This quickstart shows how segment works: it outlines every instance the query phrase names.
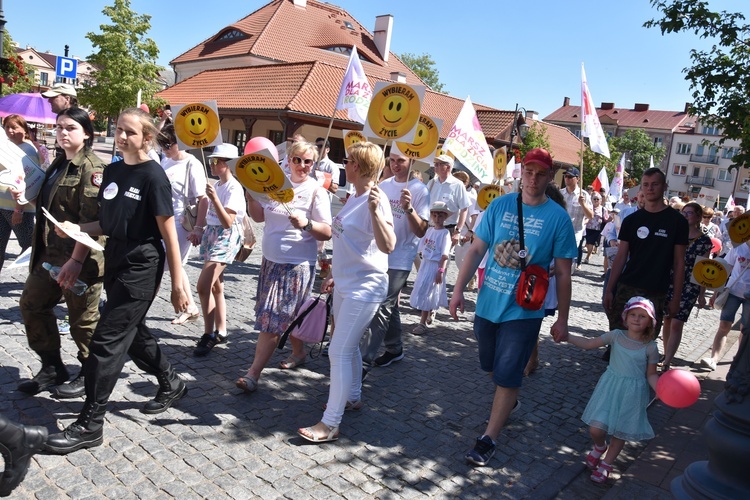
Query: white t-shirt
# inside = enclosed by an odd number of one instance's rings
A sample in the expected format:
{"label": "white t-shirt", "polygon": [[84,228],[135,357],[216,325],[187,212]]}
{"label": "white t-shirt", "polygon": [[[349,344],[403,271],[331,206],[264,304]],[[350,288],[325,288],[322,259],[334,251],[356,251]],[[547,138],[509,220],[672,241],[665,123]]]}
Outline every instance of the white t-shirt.
{"label": "white t-shirt", "polygon": [[732,272],[728,282],[730,286],[730,293],[738,297],[743,298],[750,292],[750,266],[750,249],[747,243],[735,247],[730,250],[725,259],[729,265],[733,266]]}
{"label": "white t-shirt", "polygon": [[176,161],[166,157],[161,161],[161,165],[167,176],[171,185],[173,206],[175,218],[181,216],[185,203],[184,195],[185,191],[184,187],[186,176],[186,169],[189,168],[188,185],[188,199],[192,201],[201,196],[205,196],[205,189],[207,181],[204,168],[200,161],[194,156],[186,152],[183,160]]}
{"label": "white t-shirt", "polygon": [[[244,189],[236,178],[232,176],[227,182],[222,184],[216,183],[214,187],[218,197],[223,207],[236,212],[235,223],[240,223],[246,212],[245,204]],[[208,210],[206,216],[206,225],[221,225],[213,202],[209,200]]]}
{"label": "white t-shirt", "polygon": [[434,227],[430,227],[422,239],[420,243],[419,249],[422,253],[423,260],[428,261],[435,261],[439,262],[443,256],[448,256],[450,251],[451,243],[451,237],[450,232],[446,229],[438,229]]}
{"label": "white t-shirt", "polygon": [[[289,214],[284,206],[280,202],[272,201],[268,204],[263,204],[265,220],[262,247],[263,255],[267,260],[281,264],[315,264],[317,256],[317,242],[309,232],[294,228],[289,221]],[[307,218],[317,222],[331,224],[331,205],[326,191],[313,179],[309,177],[303,183],[297,183],[291,182],[294,192],[294,199],[285,205],[291,210],[296,213],[302,212]]]}
{"label": "white t-shirt", "polygon": [[[401,205],[400,200],[402,190],[407,187],[406,182],[396,182],[395,177],[391,177],[380,183],[378,187],[385,193],[390,203],[396,237],[396,245],[394,251],[388,255],[388,269],[411,270],[418,248],[420,240],[413,232],[407,219],[407,215]],[[422,219],[428,221],[430,216],[429,207],[429,194],[425,185],[417,179],[412,179],[407,185],[411,195],[411,204],[417,215]]]}
{"label": "white t-shirt", "polygon": [[[340,166],[327,157],[321,160],[318,164],[315,171],[325,172],[331,174],[332,182],[337,184],[339,183],[340,171],[339,173]],[[318,179],[318,175],[315,174],[316,179],[320,182],[322,182],[322,179]]]}
{"label": "white t-shirt", "polygon": [[[332,271],[336,291],[348,298],[366,302],[381,302],[387,297],[388,283],[388,255],[379,250],[375,241],[371,215],[367,203],[370,191],[369,190],[359,196],[352,195],[333,221],[332,229],[333,237],[333,264]],[[378,210],[387,223],[393,224],[393,218],[388,199],[381,191]]]}
{"label": "white t-shirt", "polygon": [[456,225],[461,211],[461,210],[467,208],[472,204],[463,182],[449,174],[445,182],[440,182],[439,177],[434,177],[429,183],[430,204],[434,204],[437,201],[442,201],[446,203],[448,209],[453,213],[444,223],[444,225]]}

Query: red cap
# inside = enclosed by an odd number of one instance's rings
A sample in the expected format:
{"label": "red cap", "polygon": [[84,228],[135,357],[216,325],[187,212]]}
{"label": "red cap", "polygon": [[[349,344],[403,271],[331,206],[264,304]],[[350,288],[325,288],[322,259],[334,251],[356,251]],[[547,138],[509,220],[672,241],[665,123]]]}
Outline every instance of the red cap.
{"label": "red cap", "polygon": [[535,163],[553,170],[553,163],[552,158],[550,154],[546,149],[542,148],[535,148],[529,151],[528,151],[523,159],[523,164]]}

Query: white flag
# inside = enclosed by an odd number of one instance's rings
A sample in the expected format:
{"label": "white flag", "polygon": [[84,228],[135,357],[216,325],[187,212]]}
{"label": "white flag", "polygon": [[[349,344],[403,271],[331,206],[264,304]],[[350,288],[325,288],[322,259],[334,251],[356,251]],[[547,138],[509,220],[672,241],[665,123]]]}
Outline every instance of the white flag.
{"label": "white flag", "polygon": [[622,197],[625,165],[626,159],[626,155],[623,153],[619,162],[616,168],[610,188],[610,195],[611,201],[614,201],[615,203],[619,203]]}
{"label": "white flag", "polygon": [[452,152],[459,161],[475,176],[483,183],[491,183],[493,176],[493,159],[476,115],[475,110],[468,96],[461,110],[443,145],[443,149]]}
{"label": "white flag", "polygon": [[372,89],[365,74],[357,53],[356,46],[353,46],[345,75],[342,84],[335,108],[337,110],[342,110],[346,109],[349,118],[363,124],[365,123],[372,96]]}
{"label": "white flag", "polygon": [[734,207],[735,205],[735,203],[732,195],[730,195],[727,200],[724,209],[726,210]]}
{"label": "white flag", "polygon": [[582,92],[581,133],[582,137],[588,137],[591,150],[610,158],[610,154],[606,137],[603,131],[595,108],[594,103],[588,88],[584,67],[582,62]]}
{"label": "white flag", "polygon": [[650,168],[655,168],[653,157],[651,154],[650,159]]}

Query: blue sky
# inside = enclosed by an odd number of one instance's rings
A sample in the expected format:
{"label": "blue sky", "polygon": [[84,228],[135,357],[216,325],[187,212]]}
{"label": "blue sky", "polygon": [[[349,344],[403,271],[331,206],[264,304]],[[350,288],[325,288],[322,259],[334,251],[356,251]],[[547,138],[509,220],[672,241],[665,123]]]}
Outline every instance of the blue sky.
{"label": "blue sky", "polygon": [[[614,102],[617,107],[631,107],[636,103],[649,103],[652,109],[680,111],[691,98],[691,92],[681,70],[690,64],[689,49],[711,47],[708,42],[686,34],[662,36],[658,30],[642,28],[643,23],[657,14],[646,0],[536,0],[523,2],[503,0],[471,0],[466,2],[414,0],[338,0],[335,4],[346,10],[372,32],[376,15],[390,14],[394,15],[393,52],[430,53],[437,64],[441,80],[451,95],[502,109],[513,109],[516,104],[545,116],[561,106],[565,96],[571,97],[571,103],[580,105],[580,64],[584,61],[590,89],[595,103]],[[20,45],[61,54],[65,44],[71,45],[71,55],[85,57],[93,51],[84,34],[109,21],[100,11],[113,0],[68,0],[64,13],[57,2],[45,0],[32,3],[14,0],[3,4],[8,31]],[[131,0],[131,6],[136,12],[151,14],[152,29],[150,35],[160,47],[159,63],[166,66],[170,60],[228,25],[244,17],[266,3],[259,0]],[[741,0],[715,0],[715,8],[743,12],[750,17],[750,4]],[[294,44],[295,32],[305,26],[289,26],[289,43]]]}

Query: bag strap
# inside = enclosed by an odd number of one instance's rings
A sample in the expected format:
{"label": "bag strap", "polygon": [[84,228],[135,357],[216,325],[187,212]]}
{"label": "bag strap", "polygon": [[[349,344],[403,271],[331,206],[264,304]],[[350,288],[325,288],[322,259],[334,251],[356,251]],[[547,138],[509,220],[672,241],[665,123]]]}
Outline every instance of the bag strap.
{"label": "bag strap", "polygon": [[519,238],[520,248],[518,253],[520,260],[521,267],[522,273],[526,268],[526,259],[527,253],[525,249],[524,232],[523,216],[522,207],[522,193],[519,192],[517,198],[518,218]]}
{"label": "bag strap", "polygon": [[183,186],[183,197],[185,201],[186,205],[187,204],[189,193],[188,182],[191,165],[189,158],[186,164],[185,178]]}
{"label": "bag strap", "polygon": [[[302,323],[307,315],[315,308],[322,298],[322,293],[303,311],[298,313],[296,317],[281,336],[277,345],[277,349],[283,349],[288,338],[292,331]],[[326,323],[326,330],[328,325],[328,318],[329,314],[327,314]],[[330,313],[330,307],[327,302],[327,312]]]}
{"label": "bag strap", "polygon": [[725,286],[725,289],[728,290],[738,282],[744,273],[750,266],[746,266],[748,267],[744,267],[732,284],[730,285],[728,280]]}

